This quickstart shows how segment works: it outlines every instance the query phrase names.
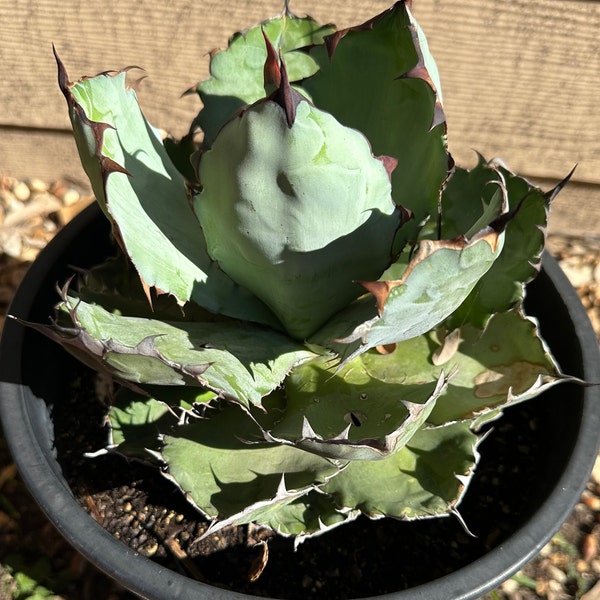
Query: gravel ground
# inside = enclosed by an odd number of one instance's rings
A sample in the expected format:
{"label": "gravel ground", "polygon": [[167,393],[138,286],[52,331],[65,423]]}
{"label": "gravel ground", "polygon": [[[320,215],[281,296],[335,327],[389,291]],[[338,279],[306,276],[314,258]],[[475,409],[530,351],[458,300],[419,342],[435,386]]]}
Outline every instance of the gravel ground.
{"label": "gravel ground", "polygon": [[[69,546],[46,520],[22,484],[3,441],[0,437],[0,600],[36,600],[46,598],[57,600],[125,600],[133,597],[100,574]],[[550,600],[600,600],[600,459],[582,497],[569,519],[554,538],[530,564],[496,590],[486,596],[486,600],[531,600],[539,598]],[[50,184],[38,180],[20,181],[0,176],[0,329],[15,289],[31,262],[56,232],[93,199],[68,182],[61,181]],[[557,259],[578,291],[600,340],[600,240],[575,238],[552,235],[548,242],[548,249]]]}

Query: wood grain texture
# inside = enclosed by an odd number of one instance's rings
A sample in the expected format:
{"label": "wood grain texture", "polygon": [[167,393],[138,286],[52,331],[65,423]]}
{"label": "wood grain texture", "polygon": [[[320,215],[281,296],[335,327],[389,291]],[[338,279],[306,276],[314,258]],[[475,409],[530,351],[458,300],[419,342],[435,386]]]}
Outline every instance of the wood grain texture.
{"label": "wood grain texture", "polygon": [[[74,140],[69,132],[20,131],[14,130],[0,134],[0,154],[3,158],[0,174],[9,174],[23,178],[36,177],[49,182],[59,179],[67,179],[86,192],[90,192],[90,186],[78,159]],[[561,193],[554,202],[549,227],[550,232],[600,239],[600,185],[586,184],[572,181]],[[534,179],[534,183],[547,190],[555,186],[558,181],[550,179]]]}
{"label": "wood grain texture", "polygon": [[37,130],[39,131],[11,129],[0,132],[0,175],[7,175],[22,179],[37,178],[47,182],[53,182],[63,178],[71,181],[87,192],[92,191],[88,180],[80,163],[74,139],[71,133],[67,132]]}
{"label": "wood grain texture", "polygon": [[[557,180],[578,163],[575,179],[577,191],[566,190],[576,215],[565,213],[561,218],[578,220],[594,233],[600,236],[600,120],[596,109],[600,68],[600,2],[589,0],[461,0],[414,0],[414,12],[425,30],[440,68],[449,128],[449,148],[459,163],[468,166],[475,163],[474,148],[488,157],[502,156],[511,168],[528,176]],[[208,53],[212,48],[225,46],[230,33],[279,12],[282,0],[232,0],[226,4],[216,0],[138,1],[30,0],[0,0],[0,20],[4,26],[0,41],[0,173],[22,176],[45,176],[46,172],[80,178],[82,174],[72,147],[59,132],[69,130],[64,101],[56,85],[56,71],[50,46],[54,42],[72,78],[133,64],[144,67],[147,77],[139,89],[140,102],[149,120],[178,136],[184,133],[200,106],[197,97],[180,98],[181,92],[207,76]],[[388,0],[294,0],[291,7],[299,14],[308,13],[322,21],[334,21],[340,27],[356,24],[388,7]]]}
{"label": "wood grain texture", "polygon": [[[554,200],[549,221],[549,232],[577,237],[585,237],[591,239],[600,239],[600,185],[581,183],[572,180],[561,192],[558,197]],[[544,189],[550,189],[557,183],[554,181],[540,180],[534,181]]]}
{"label": "wood grain texture", "polygon": [[577,180],[600,183],[600,119],[597,115],[598,76],[600,72],[600,3],[587,1],[535,0],[445,2],[445,0],[417,3],[415,10],[429,36],[430,45],[439,64],[448,119],[450,148],[459,163],[469,160],[470,148],[476,148],[488,156],[502,156],[512,168],[530,175],[557,177],[578,162]]}

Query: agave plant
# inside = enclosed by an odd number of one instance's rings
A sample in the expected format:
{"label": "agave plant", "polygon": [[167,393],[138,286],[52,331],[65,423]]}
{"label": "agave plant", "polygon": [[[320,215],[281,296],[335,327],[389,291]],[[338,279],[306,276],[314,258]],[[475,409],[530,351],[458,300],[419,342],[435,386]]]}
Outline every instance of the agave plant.
{"label": "agave plant", "polygon": [[77,286],[65,285],[54,322],[36,327],[122,386],[109,413],[109,450],[154,463],[211,522],[209,530],[253,522],[301,540],[362,516],[407,519],[458,514],[458,506],[477,465],[481,427],[509,407],[564,379],[522,306],[525,285],[538,271],[549,206],[561,185],[546,194],[496,161],[481,160],[471,171],[454,166],[448,151],[439,75],[424,35],[406,2],[399,2],[367,23],[339,31],[288,11],[232,37],[227,49],[210,54],[210,78],[196,86],[203,106],[183,140],[166,138],[143,117],[126,69],[70,82],[58,56],[59,82],[67,103],[81,160],[119,247],[117,255],[84,275]]}

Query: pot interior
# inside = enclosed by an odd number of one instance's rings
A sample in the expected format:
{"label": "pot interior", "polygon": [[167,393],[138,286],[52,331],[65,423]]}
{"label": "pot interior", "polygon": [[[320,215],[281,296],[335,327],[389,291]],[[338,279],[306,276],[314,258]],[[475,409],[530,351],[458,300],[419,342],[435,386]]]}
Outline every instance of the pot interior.
{"label": "pot interior", "polygon": [[[426,598],[477,597],[450,591],[449,584],[475,589],[479,595],[509,575],[538,550],[568,516],[586,480],[598,450],[598,432],[600,425],[599,390],[569,383],[557,386],[532,400],[508,409],[502,418],[492,424],[490,433],[480,446],[481,462],[459,511],[471,534],[453,517],[407,522],[359,520],[304,543],[295,552],[289,540],[272,542],[268,568],[255,587],[242,586],[241,591],[283,598],[303,598],[302,569],[290,574],[290,565],[303,565],[305,576],[318,561],[328,561],[328,569],[338,575],[335,589],[323,588],[317,597],[335,597],[341,579],[349,579],[353,597],[365,597],[439,581]],[[69,489],[54,442],[52,412],[64,399],[65,385],[79,372],[80,366],[53,342],[11,320],[6,325],[1,362],[2,396],[11,396],[2,411],[7,438],[26,483],[49,516],[80,550],[103,568],[140,593],[165,585],[189,586],[189,580],[174,573],[152,581],[150,566],[144,566],[146,582],[133,582],[118,553],[125,547],[108,535],[103,540],[113,550],[100,557],[94,555],[94,539],[72,539],[79,535],[61,521],[72,510],[74,522],[85,518],[73,497],[67,511],[65,501],[42,496],[48,489],[42,478],[53,477],[54,490]],[[13,312],[26,321],[46,322],[57,299],[56,282],[64,282],[73,272],[72,267],[85,268],[100,262],[111,248],[108,224],[94,205],[55,238],[28,273],[13,303]],[[555,284],[565,285],[566,280],[552,259],[545,258],[545,268],[528,288],[526,309],[539,320],[542,333],[564,373],[600,382],[598,348],[585,314],[572,288],[559,294]],[[503,545],[505,551],[493,574],[463,570]],[[206,560],[202,570],[219,573],[218,556]],[[30,476],[28,461],[40,461],[44,455],[42,471]],[[521,528],[533,522],[536,527],[524,546]],[[25,435],[32,435],[35,453],[26,455]],[[538,512],[541,504],[557,505],[544,510],[545,534]],[[565,487],[566,470],[572,494],[566,498],[558,492]],[[128,560],[145,565],[146,559],[128,554]],[[16,418],[22,422],[16,429],[6,421]],[[454,580],[444,577],[454,572]],[[101,529],[92,523],[93,532]]]}

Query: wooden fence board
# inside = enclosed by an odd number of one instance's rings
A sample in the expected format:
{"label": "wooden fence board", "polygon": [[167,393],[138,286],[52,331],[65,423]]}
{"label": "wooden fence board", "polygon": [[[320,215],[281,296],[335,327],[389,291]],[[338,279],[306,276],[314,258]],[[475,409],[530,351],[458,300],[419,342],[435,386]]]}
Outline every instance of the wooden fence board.
{"label": "wooden fence board", "polygon": [[[414,11],[423,26],[440,67],[448,122],[450,150],[460,164],[474,164],[473,147],[488,157],[500,155],[515,170],[528,176],[557,180],[579,162],[575,178],[577,191],[564,192],[575,214],[564,214],[599,235],[600,173],[600,119],[597,113],[600,67],[600,2],[589,0],[414,0]],[[64,175],[77,179],[83,176],[69,138],[59,132],[69,129],[64,100],[58,90],[51,46],[54,41],[72,77],[135,64],[145,67],[148,76],[139,89],[140,102],[151,121],[180,136],[200,106],[197,97],[180,98],[180,93],[207,75],[207,52],[215,47],[223,47],[230,32],[279,12],[281,0],[233,0],[225,4],[217,0],[178,1],[68,0],[0,0],[0,22],[4,23],[0,37],[0,173],[18,176]],[[294,0],[291,7],[298,13],[309,13],[323,21],[334,20],[341,27],[357,23],[388,7],[383,0]]]}

